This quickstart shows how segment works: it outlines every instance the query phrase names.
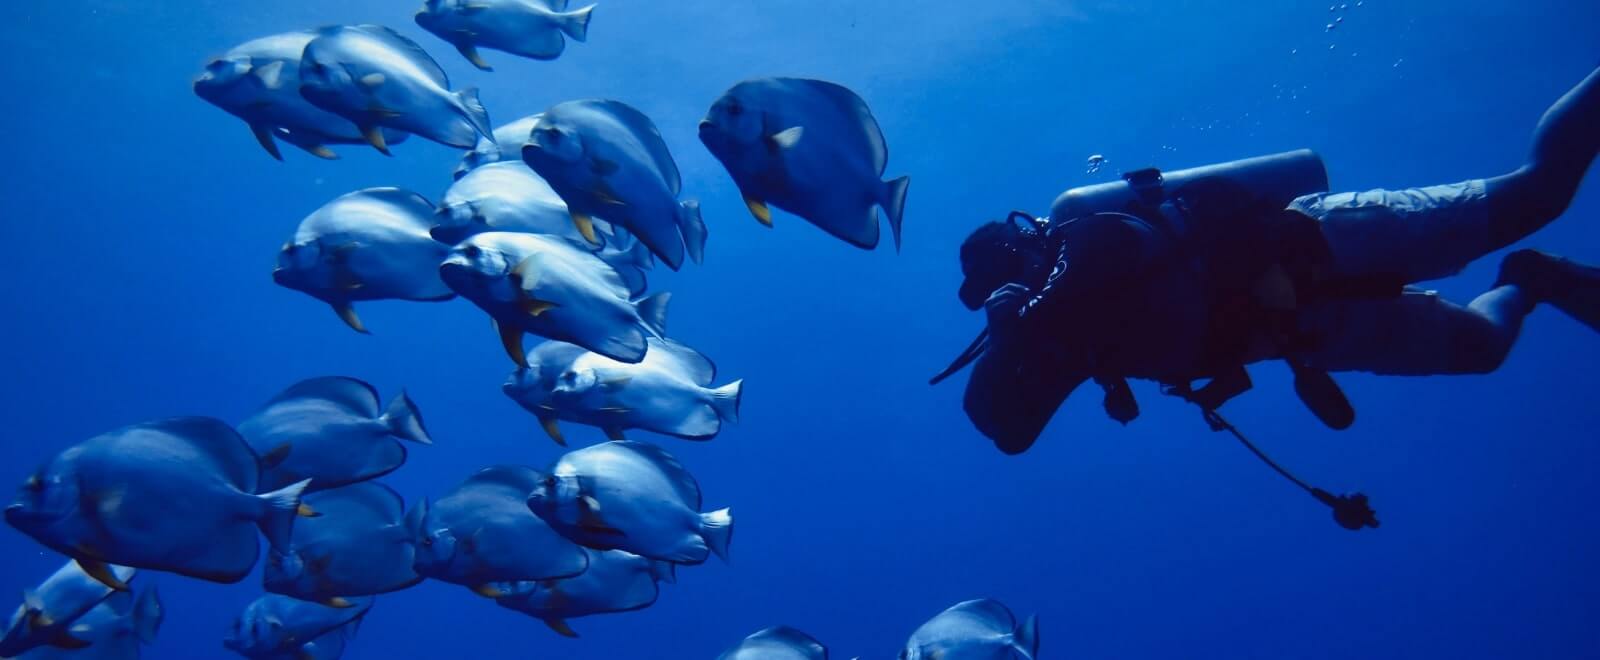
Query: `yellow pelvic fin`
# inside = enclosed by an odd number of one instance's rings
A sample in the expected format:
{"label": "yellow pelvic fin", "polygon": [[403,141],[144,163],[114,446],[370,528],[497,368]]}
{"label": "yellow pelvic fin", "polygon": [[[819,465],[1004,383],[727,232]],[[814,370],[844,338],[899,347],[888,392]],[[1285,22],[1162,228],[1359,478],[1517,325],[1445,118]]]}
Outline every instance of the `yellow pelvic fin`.
{"label": "yellow pelvic fin", "polygon": [[491,584],[485,583],[474,586],[471,590],[476,594],[485,598],[494,599],[502,598],[507,595],[506,593]]}
{"label": "yellow pelvic fin", "polygon": [[361,128],[363,138],[372,146],[384,155],[392,155],[387,145],[383,134],[381,128],[375,125],[371,125]]}
{"label": "yellow pelvic fin", "polygon": [[356,604],[345,598],[336,596],[326,599],[323,604],[333,608],[346,609],[354,606]]}
{"label": "yellow pelvic fin", "polygon": [[577,639],[578,635],[565,620],[554,618],[547,618],[543,620],[545,624],[557,633],[565,637]]}
{"label": "yellow pelvic fin", "polygon": [[586,215],[573,212],[572,217],[579,232],[589,243],[596,245],[601,245],[602,243],[595,231],[592,218]]}
{"label": "yellow pelvic fin", "polygon": [[541,420],[541,425],[543,429],[551,439],[561,446],[566,446],[566,442],[558,421],[555,417],[550,417]]}
{"label": "yellow pelvic fin", "polygon": [[334,309],[341,320],[354,330],[363,334],[370,334],[357,314],[352,304],[347,302],[334,304]]}
{"label": "yellow pelvic fin", "polygon": [[129,585],[116,577],[108,564],[102,561],[89,559],[77,558],[76,561],[83,572],[111,589],[118,591],[130,591]]}
{"label": "yellow pelvic fin", "polygon": [[744,200],[748,208],[757,221],[766,226],[772,228],[773,224],[771,211],[766,203],[753,197],[745,197]]}
{"label": "yellow pelvic fin", "polygon": [[523,347],[523,341],[524,333],[520,328],[508,323],[509,324],[497,324],[497,329],[499,333],[503,347],[507,354],[519,367],[526,368],[530,366],[526,358],[526,353]]}

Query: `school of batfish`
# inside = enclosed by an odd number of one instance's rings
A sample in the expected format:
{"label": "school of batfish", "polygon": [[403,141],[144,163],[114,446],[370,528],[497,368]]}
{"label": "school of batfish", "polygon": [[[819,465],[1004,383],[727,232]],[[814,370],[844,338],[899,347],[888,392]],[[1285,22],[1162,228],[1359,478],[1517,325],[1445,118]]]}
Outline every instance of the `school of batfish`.
{"label": "school of batfish", "polygon": [[[326,303],[348,327],[366,333],[356,302],[468,300],[489,316],[514,369],[502,389],[563,447],[562,423],[595,427],[613,441],[572,450],[548,466],[488,465],[445,494],[407,499],[377,480],[403,466],[410,451],[434,444],[417,404],[402,392],[385,401],[369,383],[349,377],[316,377],[291,385],[237,424],[203,416],[154,420],[111,431],[64,449],[29,477],[4,515],[9,524],[69,561],[24,597],[0,644],[0,658],[136,658],[159,628],[163,607],[154,588],[133,592],[134,576],[152,570],[220,583],[238,583],[254,570],[267,540],[262,596],[240,614],[222,641],[226,648],[251,659],[338,659],[377,597],[430,580],[449,582],[575,638],[570,619],[648,607],[680,568],[728,556],[734,520],[729,508],[708,510],[696,478],[662,447],[624,438],[634,430],[689,440],[708,441],[738,417],[743,381],[724,382],[709,357],[667,336],[668,292],[650,293],[646,275],[658,260],[674,270],[706,258],[708,230],[655,123],[617,99],[572,100],[494,128],[474,89],[455,90],[437,62],[418,44],[386,26],[341,25],[261,37],[210,60],[192,86],[199,97],[242,120],[267,154],[282,161],[281,141],[322,159],[337,159],[336,146],[367,144],[385,154],[414,137],[468,150],[439,203],[398,187],[344,193],[304,217],[279,252],[273,282]],[[881,207],[898,250],[908,179],[883,180],[889,152],[864,99],[842,86],[817,80],[768,78],[740,82],[715,101],[697,129],[700,140],[726,168],[754,219],[770,227],[774,208],[794,214],[854,246],[876,248]],[[568,10],[566,0],[426,0],[414,20],[483,71],[492,69],[480,48],[546,61],[559,57],[568,39],[585,42],[594,6]],[[958,604],[916,630],[901,658],[1034,657],[1038,638],[1032,618],[1021,625],[998,603],[985,600]],[[779,626],[748,636],[720,658],[826,658],[826,647],[800,631]]]}

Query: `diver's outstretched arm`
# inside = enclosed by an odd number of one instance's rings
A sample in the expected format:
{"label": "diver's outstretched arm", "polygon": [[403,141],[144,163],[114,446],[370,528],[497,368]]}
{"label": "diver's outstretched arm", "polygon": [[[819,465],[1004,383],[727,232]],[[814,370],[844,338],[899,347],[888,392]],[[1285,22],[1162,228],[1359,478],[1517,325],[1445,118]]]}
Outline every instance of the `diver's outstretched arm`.
{"label": "diver's outstretched arm", "polygon": [[1496,249],[1510,245],[1543,227],[1566,210],[1589,166],[1600,150],[1600,69],[1596,69],[1553,105],[1546,113],[1536,128],[1533,148],[1528,163],[1513,172],[1487,180],[1491,238]]}

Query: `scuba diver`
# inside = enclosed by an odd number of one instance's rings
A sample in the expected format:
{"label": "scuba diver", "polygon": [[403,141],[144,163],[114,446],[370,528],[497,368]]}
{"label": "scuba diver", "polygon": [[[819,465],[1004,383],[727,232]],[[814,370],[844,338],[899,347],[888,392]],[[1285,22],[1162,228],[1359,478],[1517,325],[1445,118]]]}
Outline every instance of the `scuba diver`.
{"label": "scuba diver", "polygon": [[[1422,188],[1330,194],[1321,160],[1307,150],[1163,174],[1155,169],[1126,173],[1121,181],[1070,190],[1057,198],[1047,219],[1021,213],[977,228],[961,245],[961,300],[970,310],[985,309],[989,328],[935,382],[973,364],[963,406],[974,425],[1008,455],[1028,450],[1070,392],[1091,379],[1101,386],[1108,415],[1126,424],[1139,414],[1127,379],[1151,380],[1199,406],[1214,429],[1238,432],[1215,412],[1225,401],[1251,388],[1244,366],[1267,359],[1283,359],[1293,371],[1296,391],[1315,415],[1334,429],[1347,428],[1356,414],[1328,372],[1363,371],[1387,375],[1483,374],[1497,370],[1519,335],[1522,320],[1543,302],[1600,331],[1600,270],[1529,249],[1505,257],[1495,286],[1464,307],[1408,285],[1454,275],[1471,262],[1533,233],[1564,213],[1600,147],[1600,70],[1594,71],[1550,108],[1538,125],[1528,163],[1499,177]],[[1340,524],[1352,529],[1377,525],[1362,496],[1333,496],[1300,482],[1250,446],[1260,457],[1334,509]]]}

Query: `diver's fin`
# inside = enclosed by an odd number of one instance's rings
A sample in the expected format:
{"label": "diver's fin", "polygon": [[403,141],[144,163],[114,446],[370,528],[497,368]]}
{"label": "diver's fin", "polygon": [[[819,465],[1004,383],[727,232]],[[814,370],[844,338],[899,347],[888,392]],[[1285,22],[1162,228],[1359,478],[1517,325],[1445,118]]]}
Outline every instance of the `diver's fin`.
{"label": "diver's fin", "polygon": [[678,225],[689,257],[697,264],[703,263],[705,246],[708,238],[708,229],[701,215],[699,203],[694,200],[686,200],[679,203],[677,214]]}
{"label": "diver's fin", "polygon": [[743,380],[737,380],[725,386],[711,390],[711,404],[718,417],[729,422],[737,422],[742,395]]}
{"label": "diver's fin", "polygon": [[581,42],[586,42],[588,25],[595,5],[591,5],[571,12],[558,12],[553,16],[557,21],[560,30],[576,41]]}
{"label": "diver's fin", "polygon": [[575,225],[583,238],[592,244],[597,245],[603,245],[603,243],[595,231],[592,218],[584,214],[578,213],[572,213],[571,215]]}
{"label": "diver's fin", "polygon": [[637,302],[637,312],[647,328],[660,337],[666,337],[667,308],[671,297],[670,292],[661,292]]}
{"label": "diver's fin", "polygon": [[894,242],[896,251],[900,252],[903,213],[910,180],[908,176],[886,182],[883,191],[883,195],[879,202],[887,216]]}
{"label": "diver's fin", "polygon": [[779,132],[768,137],[769,143],[774,147],[781,150],[792,148],[798,144],[804,135],[804,128],[801,126],[795,126]]}
{"label": "diver's fin", "polygon": [[420,411],[406,393],[403,391],[391,401],[381,419],[391,435],[401,439],[426,445],[434,444],[424,425]]}
{"label": "diver's fin", "polygon": [[542,621],[554,631],[562,636],[570,638],[580,637],[570,626],[565,620],[557,618],[546,618]]}
{"label": "diver's fin", "polygon": [[380,127],[376,125],[367,125],[358,127],[365,141],[386,156],[392,156],[383,133]]}
{"label": "diver's fin", "polygon": [[280,161],[284,160],[273,136],[272,128],[259,124],[250,124],[249,126],[255,138],[262,147],[271,156],[275,159]]}
{"label": "diver's fin", "polygon": [[530,368],[523,345],[524,332],[514,324],[502,324],[496,323],[496,328],[499,334],[503,347],[507,354],[517,366],[524,368]]}
{"label": "diver's fin", "polygon": [[473,44],[464,42],[454,44],[458,51],[471,63],[477,68],[483,71],[493,71],[493,67],[486,62]]}
{"label": "diver's fin", "polygon": [[566,442],[563,434],[559,426],[559,422],[557,418],[553,416],[541,416],[539,419],[541,426],[549,437],[560,446],[566,446]]}
{"label": "diver's fin", "polygon": [[345,322],[349,327],[358,332],[364,334],[372,334],[365,327],[362,321],[357,314],[353,306],[350,302],[341,302],[332,304],[334,310],[341,320]]}
{"label": "diver's fin", "polygon": [[701,522],[701,535],[710,550],[725,562],[728,561],[733,529],[733,519],[730,508],[725,508],[720,510],[700,514]]}
{"label": "diver's fin", "polygon": [[105,562],[99,560],[80,558],[74,559],[84,573],[107,587],[117,591],[129,591],[130,589],[126,582],[116,576],[109,565]]}
{"label": "diver's fin", "polygon": [[755,219],[763,225],[769,228],[773,226],[772,213],[769,206],[763,201],[754,197],[746,196],[744,200],[749,210]]}

